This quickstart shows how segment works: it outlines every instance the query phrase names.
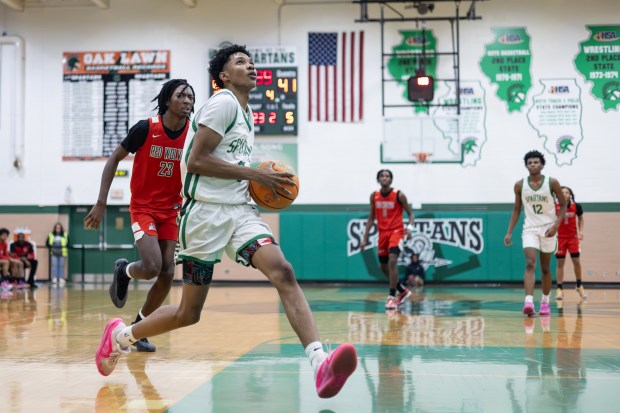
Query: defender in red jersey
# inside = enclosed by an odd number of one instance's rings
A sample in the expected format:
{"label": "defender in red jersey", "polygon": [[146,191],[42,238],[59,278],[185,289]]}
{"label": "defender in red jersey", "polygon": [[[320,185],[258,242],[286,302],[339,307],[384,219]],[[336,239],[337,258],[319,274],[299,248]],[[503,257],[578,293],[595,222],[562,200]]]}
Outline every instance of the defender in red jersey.
{"label": "defender in red jersey", "polygon": [[405,302],[407,298],[411,295],[411,291],[399,281],[397,262],[400,251],[400,246],[405,234],[403,223],[403,210],[407,212],[409,221],[406,230],[407,239],[411,237],[413,229],[414,215],[408,203],[405,195],[400,191],[391,187],[393,175],[390,170],[384,169],[377,172],[377,182],[381,185],[380,189],[371,194],[370,201],[370,212],[361,245],[362,252],[368,243],[370,230],[376,218],[379,235],[379,239],[377,247],[381,269],[389,280],[389,294],[387,298],[385,308],[389,310],[393,310]]}
{"label": "defender in red jersey", "polygon": [[[584,226],[583,211],[581,205],[575,202],[574,194],[571,188],[563,186],[561,189],[567,204],[567,209],[564,217],[558,229],[558,247],[556,252],[557,270],[557,281],[556,300],[563,300],[563,294],[564,266],[567,253],[570,254],[575,273],[576,281],[576,289],[582,299],[588,298],[582,283],[582,273],[580,259],[580,242],[583,238],[583,230]],[[556,211],[559,211],[559,204],[556,203]]]}
{"label": "defender in red jersey", "polygon": [[[174,254],[178,236],[177,217],[181,207],[181,187],[180,162],[185,139],[190,125],[189,118],[194,108],[195,97],[193,88],[183,79],[173,79],[164,84],[159,94],[152,100],[157,102],[157,116],[137,122],[106,162],[102,175],[98,200],[84,220],[86,228],[97,229],[104,215],[108,193],[120,161],[127,157],[130,152],[135,154],[130,185],[131,190],[130,213],[135,242],[142,260],[130,263],[124,258],[116,261],[113,281],[109,291],[114,305],[120,309],[126,302],[129,282],[131,278],[150,280],[157,277],[135,322],[139,321],[160,307],[170,290],[174,274]],[[138,351],[155,351],[155,346],[145,338],[134,344]]]}

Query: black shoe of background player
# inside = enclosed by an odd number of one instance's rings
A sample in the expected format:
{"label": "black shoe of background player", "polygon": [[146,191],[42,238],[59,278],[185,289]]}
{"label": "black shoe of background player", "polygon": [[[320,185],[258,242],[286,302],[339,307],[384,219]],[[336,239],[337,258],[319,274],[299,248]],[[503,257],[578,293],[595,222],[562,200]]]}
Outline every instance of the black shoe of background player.
{"label": "black shoe of background player", "polygon": [[125,258],[116,260],[115,265],[114,274],[112,283],[109,288],[109,292],[112,302],[117,308],[121,308],[125,305],[127,298],[128,287],[130,279],[125,272],[128,262]]}
{"label": "black shoe of background player", "polygon": [[148,341],[147,338],[143,338],[132,344],[136,347],[136,348],[138,352],[155,352],[156,350],[156,346]]}

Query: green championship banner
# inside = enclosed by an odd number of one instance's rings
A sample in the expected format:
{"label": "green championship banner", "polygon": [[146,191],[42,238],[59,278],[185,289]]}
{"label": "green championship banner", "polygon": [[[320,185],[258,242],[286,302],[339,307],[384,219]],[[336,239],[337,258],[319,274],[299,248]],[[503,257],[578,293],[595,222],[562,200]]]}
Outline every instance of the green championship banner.
{"label": "green championship banner", "polygon": [[[426,75],[436,77],[437,56],[436,55],[436,39],[431,30],[404,30],[399,32],[402,36],[401,43],[393,47],[392,51],[396,56],[391,57],[387,63],[387,67],[390,74],[404,89],[403,96],[407,100],[407,82],[409,78],[416,75],[418,69],[423,68]],[[422,106],[414,108],[416,112],[426,112],[426,108]]]}
{"label": "green championship banner", "polygon": [[620,93],[619,68],[616,64],[620,61],[620,26],[616,25],[604,26],[592,26],[585,26],[590,32],[590,37],[579,45],[579,52],[574,60],[576,68],[592,86],[591,93],[602,102],[604,110],[616,109],[620,101]]}
{"label": "green championship banner", "polygon": [[531,62],[530,39],[524,28],[493,28],[495,39],[493,43],[485,45],[485,54],[480,63],[481,69],[491,82],[498,86],[497,96],[508,104],[508,112],[520,111],[525,102],[527,93],[531,87],[531,81],[530,70]]}

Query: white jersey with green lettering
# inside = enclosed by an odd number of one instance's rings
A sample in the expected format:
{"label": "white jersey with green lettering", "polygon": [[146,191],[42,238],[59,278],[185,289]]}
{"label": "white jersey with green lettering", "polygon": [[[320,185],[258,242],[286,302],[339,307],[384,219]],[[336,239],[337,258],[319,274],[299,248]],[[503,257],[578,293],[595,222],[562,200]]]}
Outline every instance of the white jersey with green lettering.
{"label": "white jersey with green lettering", "polygon": [[208,203],[231,204],[244,204],[250,200],[247,180],[225,179],[217,178],[206,175],[197,175],[187,171],[187,162],[193,146],[195,133],[199,124],[208,127],[222,136],[222,140],[214,150],[213,155],[229,163],[249,167],[251,160],[251,155],[254,144],[254,134],[253,115],[249,106],[247,112],[243,109],[232,92],[224,88],[212,96],[204,106],[197,111],[192,122],[192,130],[188,134],[183,151],[183,157],[181,163],[181,175],[183,182],[182,194],[185,199],[192,199]]}
{"label": "white jersey with green lettering", "polygon": [[524,207],[525,217],[523,227],[524,229],[543,226],[556,222],[556,217],[555,200],[551,190],[551,177],[543,176],[543,180],[539,189],[533,189],[530,185],[529,176],[522,180],[521,199]]}

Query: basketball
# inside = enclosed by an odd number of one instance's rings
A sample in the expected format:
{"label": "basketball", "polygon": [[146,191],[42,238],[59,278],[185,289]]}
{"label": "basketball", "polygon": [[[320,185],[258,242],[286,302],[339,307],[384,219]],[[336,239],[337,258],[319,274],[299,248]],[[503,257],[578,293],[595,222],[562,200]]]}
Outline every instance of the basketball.
{"label": "basketball", "polygon": [[[283,185],[292,193],[288,194],[283,191],[277,191],[278,199],[276,199],[272,191],[255,181],[250,181],[249,186],[249,191],[252,198],[258,205],[266,209],[273,210],[281,210],[290,206],[297,197],[299,189],[299,179],[294,169],[288,164],[282,161],[274,161],[273,169],[280,172],[287,172],[296,175],[290,179],[292,179],[290,184]],[[268,166],[271,161],[266,161],[257,166],[261,168]]]}

